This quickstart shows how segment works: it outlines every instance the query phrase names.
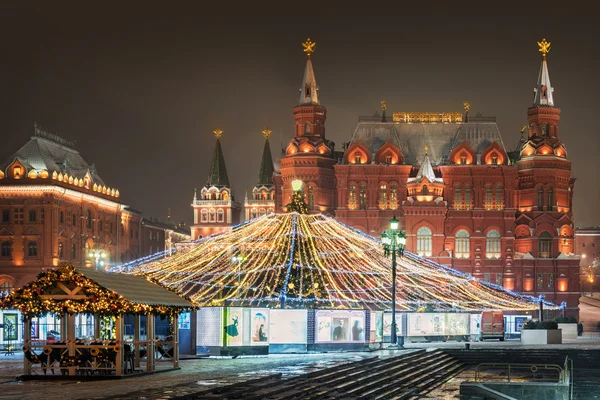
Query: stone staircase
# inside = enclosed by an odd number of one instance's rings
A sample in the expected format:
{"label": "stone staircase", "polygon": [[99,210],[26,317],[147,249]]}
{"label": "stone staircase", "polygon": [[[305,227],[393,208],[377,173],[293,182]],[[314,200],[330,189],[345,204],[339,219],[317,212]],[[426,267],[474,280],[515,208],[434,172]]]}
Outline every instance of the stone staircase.
{"label": "stone staircase", "polygon": [[273,375],[247,382],[211,389],[185,396],[186,399],[317,399],[416,399],[430,391],[464,369],[463,363],[440,350],[428,351],[421,350],[385,358],[375,357],[344,364],[286,379],[281,379],[281,374]]}

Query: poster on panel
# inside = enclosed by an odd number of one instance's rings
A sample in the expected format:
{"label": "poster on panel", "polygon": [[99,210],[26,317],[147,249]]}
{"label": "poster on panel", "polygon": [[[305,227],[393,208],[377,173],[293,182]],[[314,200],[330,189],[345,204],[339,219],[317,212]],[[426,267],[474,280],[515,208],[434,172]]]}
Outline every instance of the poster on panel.
{"label": "poster on panel", "polygon": [[383,341],[383,312],[379,311],[370,311],[370,342],[374,343],[375,342],[379,342]]}
{"label": "poster on panel", "polygon": [[444,335],[444,315],[441,313],[413,313],[408,315],[409,324],[408,325],[408,336],[429,336]]}
{"label": "poster on panel", "polygon": [[473,335],[478,335],[480,334],[481,314],[470,314],[470,334]]}
{"label": "poster on panel", "polygon": [[364,341],[365,314],[364,311],[339,310],[318,310],[316,313],[316,342],[360,342]]}
{"label": "poster on panel", "polygon": [[[383,335],[386,336],[391,336],[392,314],[391,312],[387,313],[386,311],[383,316]],[[396,313],[396,334],[401,336],[402,332],[402,314],[398,313]]]}
{"label": "poster on panel", "polygon": [[268,345],[269,314],[269,310],[264,308],[251,308],[251,345]]}
{"label": "poster on panel", "polygon": [[444,334],[453,336],[460,335],[469,335],[469,314],[461,313],[445,313],[445,323]]}
{"label": "poster on panel", "polygon": [[242,335],[243,325],[242,308],[226,308],[225,312],[224,327],[224,339],[225,345],[232,346],[238,346],[242,345]]}
{"label": "poster on panel", "polygon": [[268,331],[269,339],[269,344],[307,344],[307,310],[278,310],[274,309],[269,311],[270,327]]}

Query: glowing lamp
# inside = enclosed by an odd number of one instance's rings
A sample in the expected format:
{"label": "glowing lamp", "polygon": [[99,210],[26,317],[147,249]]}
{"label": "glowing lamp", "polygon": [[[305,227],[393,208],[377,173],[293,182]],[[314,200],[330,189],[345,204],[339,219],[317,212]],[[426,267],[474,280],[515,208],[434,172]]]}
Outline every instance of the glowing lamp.
{"label": "glowing lamp", "polygon": [[390,229],[394,231],[396,231],[397,230],[399,225],[399,221],[397,220],[395,216],[394,216],[392,220],[390,222]]}
{"label": "glowing lamp", "polygon": [[293,180],[291,184],[293,192],[297,192],[301,190],[302,190],[303,184],[304,183],[300,180]]}

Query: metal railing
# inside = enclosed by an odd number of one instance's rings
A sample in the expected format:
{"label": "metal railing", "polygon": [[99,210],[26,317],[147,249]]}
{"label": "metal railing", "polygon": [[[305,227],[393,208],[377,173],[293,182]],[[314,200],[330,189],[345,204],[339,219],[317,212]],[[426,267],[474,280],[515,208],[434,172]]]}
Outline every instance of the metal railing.
{"label": "metal railing", "polygon": [[512,373],[516,370],[525,371],[529,370],[529,372],[533,373],[533,377],[536,381],[540,381],[536,374],[541,370],[545,370],[556,371],[558,375],[558,383],[567,383],[568,381],[564,368],[556,364],[535,364],[513,363],[481,363],[476,366],[475,371],[475,382],[480,382],[481,369],[489,370],[490,369],[501,369],[507,371],[507,382],[511,382]]}

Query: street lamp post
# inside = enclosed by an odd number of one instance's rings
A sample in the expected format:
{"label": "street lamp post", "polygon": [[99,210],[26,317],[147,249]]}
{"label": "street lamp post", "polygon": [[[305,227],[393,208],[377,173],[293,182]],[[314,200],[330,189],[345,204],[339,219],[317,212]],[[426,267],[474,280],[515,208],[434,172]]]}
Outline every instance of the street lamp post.
{"label": "street lamp post", "polygon": [[402,344],[398,345],[397,335],[396,314],[396,252],[401,258],[404,252],[406,241],[406,237],[403,231],[398,230],[399,222],[394,215],[394,217],[390,222],[390,228],[382,233],[381,237],[382,245],[384,249],[384,256],[389,256],[391,251],[392,261],[392,288],[391,292],[392,300],[392,311],[391,334],[391,343],[390,348],[395,347],[402,347]]}
{"label": "street lamp post", "polygon": [[105,261],[106,255],[105,251],[102,249],[90,249],[88,252],[88,257],[93,263],[97,272],[102,267],[106,265]]}

